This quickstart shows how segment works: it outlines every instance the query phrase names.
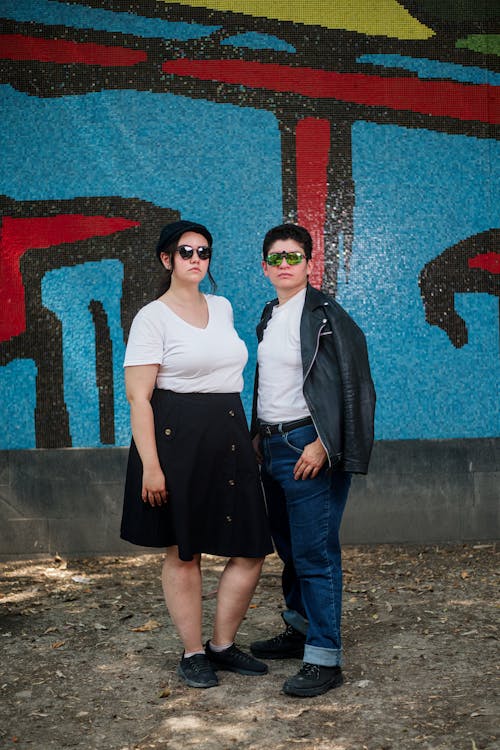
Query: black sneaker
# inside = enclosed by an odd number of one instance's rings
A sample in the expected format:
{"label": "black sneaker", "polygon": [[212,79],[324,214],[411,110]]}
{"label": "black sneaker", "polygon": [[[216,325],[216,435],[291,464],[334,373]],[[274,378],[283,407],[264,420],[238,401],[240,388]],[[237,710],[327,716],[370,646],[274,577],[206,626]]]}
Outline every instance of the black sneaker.
{"label": "black sneaker", "polygon": [[273,660],[271,659],[303,658],[305,641],[306,639],[305,635],[298,631],[290,625],[287,625],[285,631],[269,639],[253,642],[250,646],[251,653],[261,658]]}
{"label": "black sneaker", "polygon": [[296,675],[286,680],[283,686],[283,691],[285,694],[299,697],[313,697],[324,693],[332,689],[340,686],[343,682],[342,669],[338,666],[323,666],[304,662],[302,667]]}
{"label": "black sneaker", "polygon": [[210,688],[218,685],[218,679],[210,663],[205,654],[196,654],[187,658],[183,656],[177,670],[179,674],[190,687],[201,688]]}
{"label": "black sneaker", "polygon": [[210,642],[207,642],[205,646],[206,654],[213,668],[216,669],[225,670],[244,675],[263,675],[267,673],[268,669],[267,665],[255,659],[250,655],[243,652],[234,644],[220,652],[213,651],[210,646]]}

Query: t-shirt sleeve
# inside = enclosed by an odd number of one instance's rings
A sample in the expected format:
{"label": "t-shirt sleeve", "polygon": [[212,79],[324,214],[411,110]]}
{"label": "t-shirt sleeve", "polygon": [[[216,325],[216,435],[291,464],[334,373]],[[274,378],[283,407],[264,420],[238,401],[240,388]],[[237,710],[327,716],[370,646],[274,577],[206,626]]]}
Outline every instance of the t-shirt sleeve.
{"label": "t-shirt sleeve", "polygon": [[161,365],[163,361],[164,350],[165,346],[165,332],[156,314],[154,316],[152,308],[143,308],[134,318],[131,328],[125,354],[124,367],[138,365],[156,364]]}
{"label": "t-shirt sleeve", "polygon": [[220,297],[219,299],[226,318],[233,327],[234,325],[234,317],[232,305],[228,299],[224,297]]}

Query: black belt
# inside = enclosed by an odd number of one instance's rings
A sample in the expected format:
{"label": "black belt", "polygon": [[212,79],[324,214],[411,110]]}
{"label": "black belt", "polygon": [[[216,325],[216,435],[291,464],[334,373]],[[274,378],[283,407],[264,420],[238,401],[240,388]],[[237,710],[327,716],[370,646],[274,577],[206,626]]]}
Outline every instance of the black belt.
{"label": "black belt", "polygon": [[259,431],[261,435],[266,436],[286,432],[305,426],[313,424],[313,421],[311,417],[306,417],[301,419],[293,421],[274,424],[270,424],[259,422]]}

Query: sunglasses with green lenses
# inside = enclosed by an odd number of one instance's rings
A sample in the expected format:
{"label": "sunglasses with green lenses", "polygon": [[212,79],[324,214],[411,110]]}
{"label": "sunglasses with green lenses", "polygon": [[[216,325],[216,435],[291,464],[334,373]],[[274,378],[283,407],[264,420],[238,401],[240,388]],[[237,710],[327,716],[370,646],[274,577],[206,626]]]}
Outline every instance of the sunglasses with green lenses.
{"label": "sunglasses with green lenses", "polygon": [[292,266],[300,264],[305,257],[305,255],[297,251],[293,252],[283,252],[277,253],[277,252],[268,254],[266,258],[266,263],[270,266],[279,267],[284,259],[285,259],[288,265]]}
{"label": "sunglasses with green lenses", "polygon": [[[193,247],[186,245],[182,245],[176,248],[180,256],[183,260],[192,258],[193,254],[195,250]],[[196,249],[196,252],[200,260],[208,260],[211,256],[211,248],[207,246],[203,246]]]}

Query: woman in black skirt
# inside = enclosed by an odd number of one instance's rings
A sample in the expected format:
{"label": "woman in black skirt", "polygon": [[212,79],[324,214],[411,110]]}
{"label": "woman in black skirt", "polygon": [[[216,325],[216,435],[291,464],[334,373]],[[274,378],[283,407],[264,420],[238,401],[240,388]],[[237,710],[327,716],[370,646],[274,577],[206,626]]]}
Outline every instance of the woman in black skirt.
{"label": "woman in black skirt", "polygon": [[[164,293],[139,311],[132,323],[125,358],[126,390],[131,412],[132,439],[127,470],[121,537],[137,545],[167,548],[161,579],[167,607],[185,648],[177,671],[190,687],[211,687],[219,684],[215,672],[219,669],[250,675],[266,674],[267,666],[240,650],[234,643],[235,634],[247,610],[258,581],[264,557],[273,551],[260,479],[240,398],[243,385],[242,372],[248,358],[246,347],[234,329],[232,307],[226,298],[200,292],[199,285],[207,274],[214,287],[209,268],[212,249],[212,236],[205,226],[184,219],[163,227],[156,251],[167,275]],[[216,613],[212,638],[202,646],[202,586],[200,562],[202,552],[229,557],[218,586]]]}

